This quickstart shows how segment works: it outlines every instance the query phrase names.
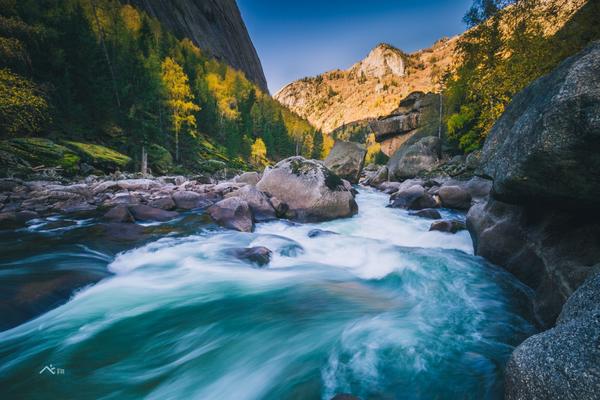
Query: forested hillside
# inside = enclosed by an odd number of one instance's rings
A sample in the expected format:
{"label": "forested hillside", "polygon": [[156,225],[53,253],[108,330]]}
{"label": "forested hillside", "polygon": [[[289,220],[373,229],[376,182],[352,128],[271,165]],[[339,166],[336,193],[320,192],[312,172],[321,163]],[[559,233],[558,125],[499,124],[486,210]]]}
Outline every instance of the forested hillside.
{"label": "forested hillside", "polygon": [[455,73],[447,72],[443,83],[446,87],[444,91],[447,105],[447,120],[448,137],[453,144],[465,152],[470,152],[481,147],[491,128],[504,111],[513,96],[539,77],[548,73],[567,57],[577,53],[593,40],[600,39],[600,0],[594,0],[516,0],[476,0],[464,20],[472,28],[460,37],[457,46],[458,65]]}
{"label": "forested hillside", "polygon": [[113,0],[0,0],[0,135],[3,140],[0,150],[6,156],[14,156],[16,146],[26,154],[45,138],[77,152],[86,144],[102,145],[129,156],[128,169],[138,169],[146,153],[154,172],[164,173],[174,170],[188,171],[201,170],[216,159],[233,166],[244,167],[249,163],[260,164],[298,153],[309,156],[321,155],[322,137],[309,123],[287,110],[248,80],[243,73],[208,57],[189,40],[175,38],[156,21],[132,6]]}

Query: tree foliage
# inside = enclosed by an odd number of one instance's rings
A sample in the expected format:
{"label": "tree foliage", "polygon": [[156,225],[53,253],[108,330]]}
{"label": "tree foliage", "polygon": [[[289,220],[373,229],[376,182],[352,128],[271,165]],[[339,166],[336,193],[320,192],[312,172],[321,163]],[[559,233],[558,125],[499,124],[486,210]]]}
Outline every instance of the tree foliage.
{"label": "tree foliage", "polygon": [[313,141],[316,131],[310,124],[279,104],[245,77],[243,73],[207,56],[188,39],[178,39],[162,27],[159,22],[133,6],[116,0],[0,0],[0,67],[2,74],[0,93],[2,135],[43,135],[105,145],[129,155],[139,164],[142,150],[160,145],[181,160],[183,167],[193,169],[212,157],[239,166],[250,160],[252,147],[259,138],[265,143],[268,158],[274,160],[295,154],[297,141],[308,152],[308,142]]}
{"label": "tree foliage", "polygon": [[457,54],[461,62],[455,73],[445,81],[446,87],[445,94],[448,113],[446,119],[449,140],[464,152],[470,152],[480,147],[496,121],[502,114],[513,96],[539,77],[549,72],[563,59],[581,50],[592,40],[600,38],[600,28],[597,23],[597,17],[600,13],[600,1],[589,1],[565,22],[564,10],[568,9],[570,0],[557,0],[542,2],[535,0],[475,0],[464,20],[471,29],[462,35],[457,47]]}
{"label": "tree foliage", "polygon": [[6,134],[12,136],[20,134],[35,133],[39,132],[48,119],[48,104],[34,83],[13,73],[8,69],[0,69],[0,130]]}

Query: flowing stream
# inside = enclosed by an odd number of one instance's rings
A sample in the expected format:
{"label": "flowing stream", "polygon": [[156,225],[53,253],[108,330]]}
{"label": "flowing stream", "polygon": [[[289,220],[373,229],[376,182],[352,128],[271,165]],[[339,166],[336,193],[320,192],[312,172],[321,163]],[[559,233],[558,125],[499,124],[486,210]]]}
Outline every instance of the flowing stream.
{"label": "flowing stream", "polygon": [[[129,250],[89,237],[95,221],[86,220],[49,226],[46,220],[0,242],[7,250],[0,263],[0,283],[4,289],[12,282],[49,268],[59,269],[75,265],[91,271],[109,270],[112,274],[76,293],[69,301],[13,328],[0,332],[0,399],[329,399],[338,393],[351,393],[363,399],[502,399],[503,368],[514,346],[532,333],[529,291],[510,275],[472,255],[472,245],[468,233],[449,234],[427,231],[431,221],[409,216],[407,211],[385,208],[388,196],[360,187],[358,215],[353,218],[315,224],[295,224],[282,221],[260,224],[252,234],[230,232],[197,221],[193,228],[157,237]],[[261,269],[229,256],[228,249],[250,246],[266,246],[275,253],[269,266]],[[87,228],[85,240],[80,236],[65,236]],[[308,236],[313,229],[336,232]],[[55,374],[40,370],[51,364]],[[444,216],[462,217],[447,210]]]}

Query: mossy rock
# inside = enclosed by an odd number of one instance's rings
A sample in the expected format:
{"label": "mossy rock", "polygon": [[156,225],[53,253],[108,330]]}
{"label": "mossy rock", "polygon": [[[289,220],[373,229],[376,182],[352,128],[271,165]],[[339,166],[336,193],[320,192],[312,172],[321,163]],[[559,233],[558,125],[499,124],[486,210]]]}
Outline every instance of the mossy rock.
{"label": "mossy rock", "polygon": [[85,143],[70,141],[66,141],[65,144],[67,146],[79,155],[83,161],[93,166],[102,170],[111,172],[125,169],[132,162],[131,158],[119,152],[101,145]]}
{"label": "mossy rock", "polygon": [[152,144],[152,145],[148,147],[148,160],[150,168],[153,173],[161,175],[167,174],[173,170],[173,160],[172,156],[168,150],[161,146],[156,144]]}
{"label": "mossy rock", "polygon": [[78,172],[81,159],[76,153],[63,145],[57,144],[50,140],[42,138],[15,138],[0,142],[0,164],[8,169],[13,168],[20,170],[24,170],[29,166],[33,168],[40,167],[55,168],[59,168],[66,174],[75,174]]}

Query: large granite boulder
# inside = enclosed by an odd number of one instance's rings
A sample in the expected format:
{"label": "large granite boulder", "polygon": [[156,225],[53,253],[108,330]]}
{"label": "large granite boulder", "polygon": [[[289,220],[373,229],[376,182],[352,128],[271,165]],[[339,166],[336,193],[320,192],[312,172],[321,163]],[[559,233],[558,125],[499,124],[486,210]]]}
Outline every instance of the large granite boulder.
{"label": "large granite boulder", "polygon": [[516,348],[509,361],[506,372],[506,399],[511,400],[558,399],[597,399],[600,394],[600,274],[596,274],[585,282],[569,299],[565,305],[555,327],[540,334],[532,336]]}
{"label": "large granite boulder", "polygon": [[352,183],[358,183],[364,164],[365,157],[367,152],[365,146],[361,144],[352,142],[337,141],[327,157],[324,161],[324,165],[334,173],[340,177],[347,180]]}
{"label": "large granite boulder", "polygon": [[493,189],[496,197],[507,202],[536,204],[542,202],[558,205],[598,206],[600,197],[600,107],[600,42],[595,42],[582,52],[566,60],[550,74],[539,79],[515,96],[505,112],[492,129],[483,149],[481,160],[483,173],[494,179]]}
{"label": "large granite boulder", "polygon": [[265,171],[262,178],[257,185],[257,189],[286,204],[293,219],[309,221],[318,221],[351,216],[358,212],[358,207],[353,195],[344,185],[342,179],[317,161],[304,159],[303,157],[296,156],[281,161],[272,168]]}
{"label": "large granite boulder", "polygon": [[471,206],[471,195],[467,189],[457,185],[441,186],[437,193],[442,203],[442,206],[447,208],[463,210],[468,210]]}
{"label": "large granite boulder", "polygon": [[597,223],[599,216],[587,210],[564,211],[540,207],[532,208],[504,203],[491,198],[473,205],[467,215],[467,227],[473,240],[475,253],[506,269],[534,290],[534,308],[542,326],[552,326],[568,297],[595,271],[594,267],[600,259],[600,224]]}
{"label": "large granite boulder", "polygon": [[413,178],[425,172],[429,172],[437,166],[439,161],[440,139],[433,136],[427,136],[413,143],[409,141],[399,149],[391,158],[388,163],[389,177],[390,180],[403,180]]}
{"label": "large granite boulder", "polygon": [[225,228],[237,230],[243,232],[250,232],[254,229],[254,225],[252,211],[247,202],[237,197],[231,197],[220,201],[208,208],[208,213],[214,221]]}

